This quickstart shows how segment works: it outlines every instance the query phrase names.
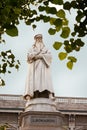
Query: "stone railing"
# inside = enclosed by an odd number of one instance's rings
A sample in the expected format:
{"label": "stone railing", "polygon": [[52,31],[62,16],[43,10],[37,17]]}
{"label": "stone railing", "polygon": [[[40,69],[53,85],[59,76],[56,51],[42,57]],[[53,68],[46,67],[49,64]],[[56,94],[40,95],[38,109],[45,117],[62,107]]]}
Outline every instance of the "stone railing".
{"label": "stone railing", "polygon": [[69,111],[67,112],[71,111],[75,112],[75,111],[79,112],[78,111],[81,113],[82,112],[87,113],[87,98],[83,98],[71,97],[56,97],[56,101],[57,109],[63,111]]}
{"label": "stone railing", "polygon": [[80,104],[78,103],[83,104],[87,104],[87,98],[78,98],[74,97],[76,98],[72,97],[56,97],[56,102],[60,103],[71,104]]}
{"label": "stone railing", "polygon": [[[57,110],[66,111],[66,110],[69,111],[79,111],[77,110],[82,111],[87,113],[87,98],[83,98],[71,97],[56,97],[55,103],[56,101]],[[24,100],[22,95],[7,95],[1,94],[0,97],[0,108],[22,108],[23,109],[25,105],[26,101]]]}
{"label": "stone railing", "polygon": [[[83,103],[81,104],[87,104],[87,98],[83,98],[71,97],[56,97],[56,102],[60,103],[71,104],[76,104],[81,103],[79,104]],[[0,94],[0,100],[22,100],[23,101],[24,100],[22,95],[14,95],[4,94]]]}
{"label": "stone railing", "polygon": [[21,95],[8,95],[0,94],[0,100],[23,100],[23,96]]}

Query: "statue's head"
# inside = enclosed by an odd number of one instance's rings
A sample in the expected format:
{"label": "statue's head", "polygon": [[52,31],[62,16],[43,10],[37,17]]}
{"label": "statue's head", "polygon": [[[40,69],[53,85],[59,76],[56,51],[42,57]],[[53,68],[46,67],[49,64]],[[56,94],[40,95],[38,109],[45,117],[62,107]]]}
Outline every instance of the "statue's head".
{"label": "statue's head", "polygon": [[34,36],[35,41],[38,42],[42,42],[42,38],[43,38],[42,34],[38,34]]}
{"label": "statue's head", "polygon": [[34,38],[35,42],[33,46],[41,49],[44,45],[45,46],[43,42],[43,38],[42,34],[38,34],[34,36]]}

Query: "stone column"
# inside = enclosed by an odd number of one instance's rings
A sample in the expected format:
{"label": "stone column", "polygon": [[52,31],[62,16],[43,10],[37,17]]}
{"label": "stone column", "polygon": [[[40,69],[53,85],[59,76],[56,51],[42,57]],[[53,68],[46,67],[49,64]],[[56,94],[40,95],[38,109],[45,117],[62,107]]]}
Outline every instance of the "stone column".
{"label": "stone column", "polygon": [[75,130],[75,115],[71,115],[73,114],[69,115],[69,130]]}

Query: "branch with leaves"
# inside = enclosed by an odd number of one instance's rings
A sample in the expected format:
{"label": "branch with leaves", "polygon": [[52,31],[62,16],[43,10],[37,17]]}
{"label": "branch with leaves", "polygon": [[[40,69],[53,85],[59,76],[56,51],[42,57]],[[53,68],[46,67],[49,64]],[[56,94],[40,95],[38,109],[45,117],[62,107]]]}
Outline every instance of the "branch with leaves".
{"label": "branch with leaves", "polygon": [[[12,72],[8,69],[10,68],[16,68],[18,71],[20,63],[18,59],[16,62],[15,57],[12,53],[11,50],[9,50],[5,52],[3,51],[1,51],[0,57],[2,64],[0,64],[0,73],[3,74],[7,73],[11,73]],[[4,80],[3,79],[2,80],[0,76],[0,86],[4,86],[5,84]]]}

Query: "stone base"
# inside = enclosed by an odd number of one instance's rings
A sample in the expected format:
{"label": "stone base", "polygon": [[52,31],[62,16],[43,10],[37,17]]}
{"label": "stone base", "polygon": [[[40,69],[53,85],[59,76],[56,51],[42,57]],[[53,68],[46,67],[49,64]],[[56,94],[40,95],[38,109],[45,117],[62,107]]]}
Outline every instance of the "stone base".
{"label": "stone base", "polygon": [[62,127],[63,125],[63,115],[59,112],[47,112],[33,111],[29,111],[22,113],[20,117],[20,127],[21,125],[20,130],[66,130]]}
{"label": "stone base", "polygon": [[54,100],[53,99],[45,98],[34,98],[36,99],[32,99],[28,101],[27,101],[25,109],[25,112],[21,114],[20,119],[20,130],[64,130],[63,126],[62,128],[63,124],[63,115],[59,112],[58,112],[56,108],[56,104]]}
{"label": "stone base", "polygon": [[47,98],[34,98],[36,99],[32,99],[28,101],[27,101],[25,109],[25,111],[44,111],[53,112],[57,111],[56,108],[56,104],[54,100]]}

